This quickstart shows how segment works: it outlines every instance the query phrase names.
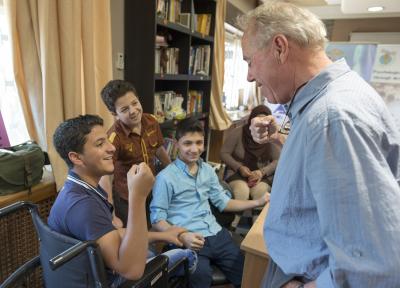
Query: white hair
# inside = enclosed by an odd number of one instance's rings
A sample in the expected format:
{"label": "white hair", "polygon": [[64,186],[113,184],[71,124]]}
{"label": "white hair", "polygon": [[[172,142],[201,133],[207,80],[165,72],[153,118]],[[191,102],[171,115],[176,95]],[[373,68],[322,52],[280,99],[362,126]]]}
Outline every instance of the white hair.
{"label": "white hair", "polygon": [[256,45],[260,48],[268,43],[270,39],[277,34],[282,34],[299,45],[304,48],[323,49],[327,41],[326,36],[326,28],[322,21],[315,15],[308,10],[301,8],[290,3],[279,1],[266,1],[266,2],[248,13],[238,17],[238,24],[244,32],[250,28],[256,37]]}

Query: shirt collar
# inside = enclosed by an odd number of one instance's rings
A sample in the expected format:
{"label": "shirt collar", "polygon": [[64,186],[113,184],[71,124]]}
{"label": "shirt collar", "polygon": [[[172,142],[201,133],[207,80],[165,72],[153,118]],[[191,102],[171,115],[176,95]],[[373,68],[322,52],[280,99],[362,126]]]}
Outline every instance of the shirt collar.
{"label": "shirt collar", "polygon": [[[68,175],[72,175],[71,176],[86,183],[84,180],[82,180],[78,174],[71,170],[69,170]],[[99,193],[100,192],[103,196],[105,196],[107,199],[107,194],[102,188],[99,184],[95,187]],[[89,184],[88,184],[88,185],[92,186]]]}
{"label": "shirt collar", "polygon": [[132,129],[131,129],[127,126],[120,120],[117,120],[116,122],[117,126],[122,133],[123,133],[128,137],[132,132],[133,134]]}
{"label": "shirt collar", "polygon": [[[298,91],[294,101],[288,115],[291,120],[297,116],[297,114],[315,98],[320,94],[320,93],[328,84],[342,75],[351,71],[344,58],[343,58],[331,64],[314,77],[303,87]],[[287,109],[286,104],[285,107]]]}
{"label": "shirt collar", "polygon": [[[189,169],[187,164],[177,157],[174,163],[178,168],[184,172],[185,172],[190,175]],[[199,169],[202,167],[203,160],[200,158],[197,162]]]}

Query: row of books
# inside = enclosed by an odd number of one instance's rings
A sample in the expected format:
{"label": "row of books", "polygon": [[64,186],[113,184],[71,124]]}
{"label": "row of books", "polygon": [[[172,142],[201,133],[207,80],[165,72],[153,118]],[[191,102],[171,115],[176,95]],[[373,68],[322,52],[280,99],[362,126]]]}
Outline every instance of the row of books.
{"label": "row of books", "polygon": [[188,114],[191,113],[193,113],[202,112],[203,108],[203,91],[195,90],[189,90],[189,93],[187,101],[187,106],[186,110]]}
{"label": "row of books", "polygon": [[179,20],[179,16],[181,12],[181,4],[182,0],[157,0],[156,11],[158,17],[166,19],[171,22],[176,22],[176,24]]}
{"label": "row of books", "polygon": [[212,15],[210,14],[194,14],[193,17],[193,30],[194,30],[204,35],[210,35],[210,31]]}
{"label": "row of books", "polygon": [[171,47],[157,47],[155,51],[155,73],[168,74],[179,74],[179,48]]}
{"label": "row of books", "polygon": [[165,139],[164,137],[164,147],[171,160],[177,159],[176,158],[178,154],[178,148],[176,144],[176,140],[174,138],[170,138],[166,137]]}
{"label": "row of books", "polygon": [[201,75],[208,76],[209,74],[209,70],[211,53],[211,49],[210,45],[199,45],[197,46],[191,46],[190,55],[190,57],[189,74],[194,75]]}

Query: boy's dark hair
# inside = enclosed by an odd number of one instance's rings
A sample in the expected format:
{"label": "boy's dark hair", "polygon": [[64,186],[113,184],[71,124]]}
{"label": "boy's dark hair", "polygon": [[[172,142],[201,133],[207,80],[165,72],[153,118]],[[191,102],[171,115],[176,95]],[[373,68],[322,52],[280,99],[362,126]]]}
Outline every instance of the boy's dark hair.
{"label": "boy's dark hair", "polygon": [[193,133],[198,132],[204,135],[204,128],[201,122],[197,120],[192,118],[188,118],[188,119],[183,120],[178,123],[176,131],[176,139],[178,140],[186,134],[189,133]]}
{"label": "boy's dark hair", "polygon": [[83,147],[87,140],[86,137],[91,131],[93,127],[98,125],[103,126],[103,119],[96,115],[88,115],[81,115],[75,118],[69,119],[59,125],[55,131],[53,137],[53,144],[56,150],[61,157],[65,161],[69,168],[73,168],[73,164],[69,158],[68,155],[69,152],[83,153]]}
{"label": "boy's dark hair", "polygon": [[105,104],[110,112],[116,113],[115,104],[118,98],[119,98],[123,96],[129,92],[133,92],[137,97],[137,93],[135,88],[134,85],[127,81],[123,80],[110,80],[105,86],[102,90],[101,92],[101,96],[103,100],[104,104]]}

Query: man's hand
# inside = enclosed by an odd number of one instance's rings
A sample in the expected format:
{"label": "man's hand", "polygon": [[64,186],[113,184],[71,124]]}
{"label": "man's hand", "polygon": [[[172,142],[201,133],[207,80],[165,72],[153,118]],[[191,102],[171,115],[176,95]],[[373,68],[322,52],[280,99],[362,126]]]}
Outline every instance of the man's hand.
{"label": "man's hand", "polygon": [[130,169],[127,174],[127,181],[129,193],[133,193],[137,196],[140,196],[146,198],[151,190],[153,186],[154,182],[154,176],[149,166],[143,162],[138,165],[133,165]]}
{"label": "man's hand", "polygon": [[187,248],[195,251],[199,251],[203,246],[205,241],[204,237],[200,234],[196,233],[188,232],[184,232],[186,233],[181,234],[180,239],[183,243],[183,245]]}
{"label": "man's hand", "polygon": [[254,141],[260,144],[263,144],[271,142],[277,141],[279,137],[278,134],[279,128],[274,117],[271,115],[267,115],[269,116],[260,116],[256,117],[251,120],[250,130]]}
{"label": "man's hand", "polygon": [[259,170],[255,170],[251,172],[251,174],[248,179],[248,186],[251,188],[257,185],[261,180],[263,176],[262,172]]}
{"label": "man's hand", "polygon": [[245,178],[247,178],[251,175],[251,171],[248,167],[244,166],[241,166],[238,171],[239,171],[240,175]]}
{"label": "man's hand", "polygon": [[172,226],[160,233],[163,233],[163,240],[169,243],[171,243],[179,247],[182,247],[183,245],[182,241],[177,237],[181,234],[182,234],[187,231],[186,229],[181,227],[176,226]]}

